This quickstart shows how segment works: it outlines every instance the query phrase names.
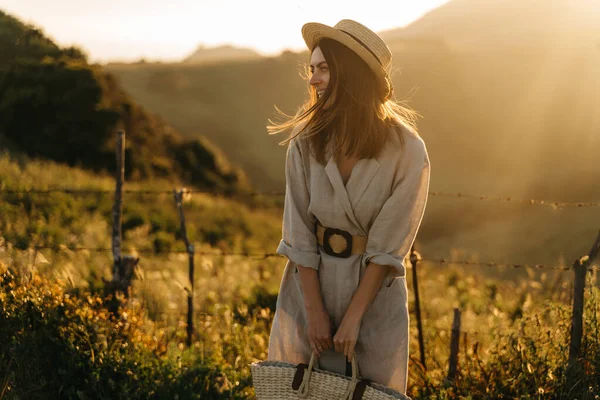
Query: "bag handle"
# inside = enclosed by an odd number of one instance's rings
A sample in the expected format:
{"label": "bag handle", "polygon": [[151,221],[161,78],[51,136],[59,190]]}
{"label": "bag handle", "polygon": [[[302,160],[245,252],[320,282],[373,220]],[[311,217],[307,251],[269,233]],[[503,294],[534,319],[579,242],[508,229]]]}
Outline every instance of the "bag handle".
{"label": "bag handle", "polygon": [[[309,391],[309,385],[312,372],[314,367],[315,361],[318,363],[318,357],[314,351],[311,356],[307,370],[303,375],[302,380],[298,388],[299,394],[298,392],[300,398],[307,398]],[[294,382],[296,382],[299,375],[306,368],[306,364],[300,364],[298,367],[295,379],[294,377]],[[304,367],[301,369],[300,367]]]}
{"label": "bag handle", "polygon": [[[298,390],[299,398],[307,398],[308,396],[311,376],[316,362],[318,366],[318,355],[313,351],[308,365],[303,363],[298,364],[292,385],[293,390]],[[365,379],[359,379],[358,366],[354,352],[351,357],[352,373],[351,380],[345,393],[340,400],[361,400],[367,385],[370,381]]]}
{"label": "bag handle", "polygon": [[349,384],[347,389],[341,400],[361,400],[365,389],[368,382],[359,378],[358,369],[358,365],[355,357],[355,353],[353,353],[351,358],[352,372],[352,379]]}

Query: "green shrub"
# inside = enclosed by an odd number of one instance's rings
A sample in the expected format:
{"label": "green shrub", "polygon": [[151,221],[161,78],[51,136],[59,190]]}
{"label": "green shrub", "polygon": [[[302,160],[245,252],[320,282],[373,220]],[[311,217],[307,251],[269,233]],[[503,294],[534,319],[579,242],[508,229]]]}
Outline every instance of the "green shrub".
{"label": "green shrub", "polygon": [[175,239],[173,235],[169,233],[165,232],[157,232],[154,238],[153,243],[153,248],[156,253],[166,252],[171,251],[174,247],[175,243]]}
{"label": "green shrub", "polygon": [[596,316],[599,310],[598,296],[600,292],[597,288],[592,288],[590,298],[586,303],[584,319],[584,336],[580,356],[580,363],[570,370],[567,366],[569,353],[571,310],[570,306],[547,303],[540,312],[525,315],[520,321],[518,331],[506,335],[498,334],[485,352],[474,349],[461,349],[467,354],[459,360],[457,379],[452,383],[446,382],[437,382],[433,379],[424,379],[420,387],[416,387],[413,396],[420,399],[517,399],[596,399],[600,397],[600,328]]}
{"label": "green shrub", "polygon": [[8,270],[0,276],[0,386],[0,397],[10,399],[175,399],[198,399],[239,398],[239,388],[229,384],[226,372],[211,361],[201,363],[189,352],[180,353],[180,360],[168,355],[165,332],[161,330],[151,335],[144,329],[146,321],[143,311],[134,304],[121,309],[118,317],[111,316],[105,308],[100,297],[85,294],[78,296],[68,293],[58,284],[36,275],[28,283],[20,284]]}
{"label": "green shrub", "polygon": [[145,219],[143,215],[137,214],[132,214],[134,215],[130,215],[126,216],[122,224],[122,230],[124,235],[128,231],[134,229],[145,224]]}

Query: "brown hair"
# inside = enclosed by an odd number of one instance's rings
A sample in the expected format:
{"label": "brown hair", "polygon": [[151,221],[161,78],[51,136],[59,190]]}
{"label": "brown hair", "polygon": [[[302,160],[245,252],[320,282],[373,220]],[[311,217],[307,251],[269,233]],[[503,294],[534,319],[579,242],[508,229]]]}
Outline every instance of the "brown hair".
{"label": "brown hair", "polygon": [[[270,134],[276,134],[284,131],[291,130],[290,136],[279,144],[284,145],[296,137],[308,139],[314,156],[321,164],[325,164],[325,154],[327,147],[331,145],[335,159],[339,159],[345,147],[347,157],[368,158],[376,157],[391,137],[395,135],[402,141],[403,130],[409,127],[416,131],[414,124],[418,115],[400,102],[387,98],[390,85],[383,89],[377,82],[375,75],[364,61],[352,51],[337,41],[325,38],[315,45],[320,47],[330,70],[329,84],[323,96],[318,98],[314,89],[309,86],[309,98],[293,117],[276,110],[288,120],[278,124],[270,120],[267,129]],[[330,97],[334,99],[333,104],[326,109],[323,107]],[[304,78],[308,81],[310,77],[310,70],[307,65]]]}

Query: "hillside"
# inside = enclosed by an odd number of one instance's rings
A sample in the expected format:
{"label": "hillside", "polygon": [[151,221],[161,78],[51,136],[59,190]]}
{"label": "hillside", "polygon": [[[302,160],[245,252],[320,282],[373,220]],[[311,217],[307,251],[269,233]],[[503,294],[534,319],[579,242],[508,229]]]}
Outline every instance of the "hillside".
{"label": "hillside", "polygon": [[600,42],[600,2],[585,0],[537,0],[525,1],[513,0],[453,0],[427,13],[428,14],[406,27],[383,32],[382,36],[387,40],[404,39],[442,39],[454,48],[463,50],[515,48],[532,49],[566,47],[594,48]]}
{"label": "hillside", "polygon": [[[394,81],[398,98],[410,98],[410,105],[424,117],[418,125],[435,163],[444,174],[434,176],[434,189],[462,191],[564,200],[597,199],[595,153],[580,151],[600,146],[597,121],[594,116],[600,100],[600,80],[596,79],[600,64],[600,51],[589,42],[549,47],[537,40],[540,36],[532,35],[529,43],[527,33],[532,29],[541,32],[568,30],[571,38],[592,36],[599,28],[582,19],[586,10],[594,16],[591,1],[588,8],[579,9],[564,2],[533,2],[523,9],[531,15],[537,10],[536,18],[529,20],[515,2],[503,1],[483,2],[459,0],[450,2],[401,31],[415,32],[407,37],[392,39],[394,31],[387,32],[395,61]],[[283,137],[268,137],[265,128],[268,119],[276,116],[274,104],[291,113],[305,98],[306,86],[298,76],[300,65],[307,60],[307,53],[296,54],[287,52],[279,57],[243,62],[230,62],[217,66],[184,66],[177,64],[154,66],[123,66],[110,69],[137,100],[152,110],[159,112],[189,138],[200,129],[246,171],[260,190],[283,190],[283,150],[276,145]],[[481,45],[456,49],[463,39],[478,40]],[[559,160],[578,160],[557,172],[553,165]],[[504,33],[502,46],[496,46],[500,33]],[[571,23],[567,26],[556,19],[561,16]],[[490,176],[495,176],[488,186],[483,183]],[[483,187],[472,186],[474,181],[482,183]],[[511,30],[501,29],[507,24],[511,24]],[[519,32],[514,37],[507,32]]]}
{"label": "hillside", "polygon": [[[600,80],[596,78],[600,67],[600,52],[594,48],[568,47],[523,49],[519,42],[499,48],[487,47],[456,50],[445,36],[390,40],[397,71],[393,76],[397,98],[410,98],[409,105],[420,113],[419,129],[427,144],[432,164],[431,191],[529,199],[568,201],[598,201],[600,194],[597,158],[600,141],[597,108],[600,103]],[[284,136],[268,136],[265,127],[268,119],[276,117],[274,104],[291,114],[306,96],[306,85],[298,75],[309,54],[285,52],[282,56],[245,62],[230,62],[215,66],[185,66],[178,64],[147,66],[134,65],[109,69],[140,103],[165,116],[176,128],[191,138],[199,130],[205,132],[237,165],[241,165],[260,190],[283,190],[285,149],[277,144]],[[568,211],[522,207],[502,206],[492,202],[431,198],[420,238],[437,255],[449,254],[452,248],[461,247],[466,253],[507,260],[556,262],[561,256],[569,259],[584,250],[596,229],[597,208],[572,208]],[[492,7],[486,10],[517,32],[521,26]],[[478,36],[486,37],[486,25],[481,25]],[[538,23],[543,26],[545,13],[540,13]]]}
{"label": "hillside", "polygon": [[124,128],[127,135],[126,173],[129,179],[165,178],[199,187],[231,192],[249,189],[243,172],[230,164],[225,156],[199,132],[193,139],[185,139],[162,118],[147,111],[130,97],[112,75],[99,66],[88,64],[84,53],[76,48],[60,48],[35,27],[24,24],[17,19],[0,11],[0,134],[3,142],[10,143],[11,151],[18,151],[33,157],[45,158],[98,171],[112,172],[115,168],[114,155],[115,130]]}
{"label": "hillside", "polygon": [[188,64],[199,64],[216,63],[237,60],[246,60],[260,58],[261,56],[254,50],[246,48],[241,48],[229,45],[214,47],[208,47],[200,45],[195,51],[184,59],[181,63]]}
{"label": "hillside", "polygon": [[289,52],[279,57],[267,57],[245,62],[234,61],[202,66],[193,66],[180,64],[107,66],[107,70],[119,79],[133,97],[150,110],[158,110],[179,131],[189,138],[193,138],[201,131],[221,149],[235,165],[242,167],[255,187],[261,190],[282,190],[282,164],[286,149],[277,145],[284,137],[268,137],[265,127],[268,119],[274,116],[274,103],[288,113],[293,113],[307,87],[298,76],[298,66],[305,61],[305,56]]}

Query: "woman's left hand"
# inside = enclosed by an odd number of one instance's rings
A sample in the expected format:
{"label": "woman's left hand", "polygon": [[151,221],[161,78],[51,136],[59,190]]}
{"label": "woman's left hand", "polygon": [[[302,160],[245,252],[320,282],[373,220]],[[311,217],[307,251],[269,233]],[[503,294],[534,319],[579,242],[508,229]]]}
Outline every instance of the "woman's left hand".
{"label": "woman's left hand", "polygon": [[336,352],[344,353],[349,361],[353,353],[359,334],[362,316],[360,314],[349,309],[344,316],[338,329],[333,338],[334,347]]}

